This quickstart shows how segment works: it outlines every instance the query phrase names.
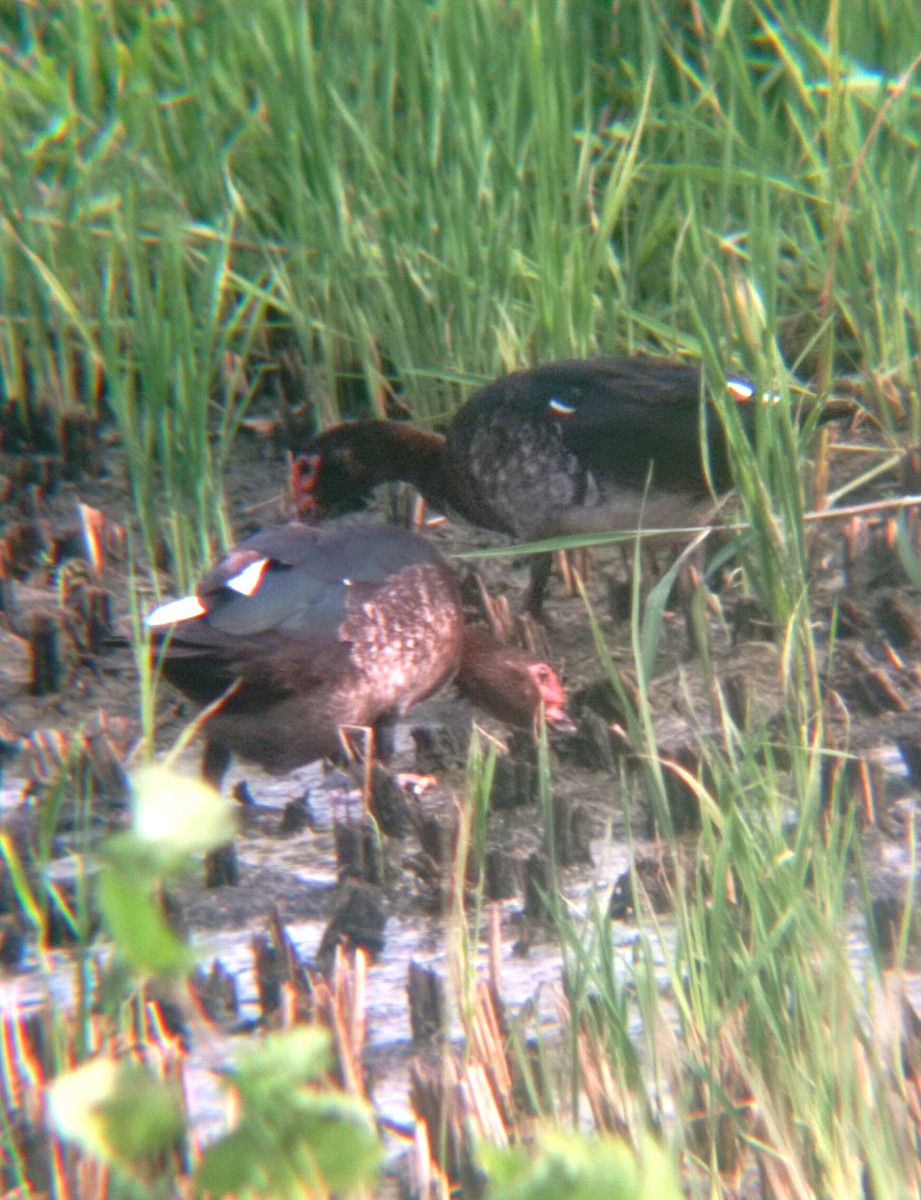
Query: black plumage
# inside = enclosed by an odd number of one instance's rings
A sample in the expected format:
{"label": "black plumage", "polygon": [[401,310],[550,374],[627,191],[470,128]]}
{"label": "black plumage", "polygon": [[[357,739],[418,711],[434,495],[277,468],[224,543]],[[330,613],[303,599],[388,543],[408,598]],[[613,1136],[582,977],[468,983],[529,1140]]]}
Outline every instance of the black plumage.
{"label": "black plumage", "polygon": [[[508,375],[476,391],[453,417],[443,438],[397,422],[350,421],[319,434],[295,465],[294,490],[300,514],[312,519],[361,507],[377,484],[396,479],[412,482],[433,506],[456,512],[477,525],[527,541],[580,532],[683,528],[704,521],[718,494],[733,486],[725,433],[712,402],[704,402],[702,367],[642,356],[557,361]],[[728,385],[747,433],[754,429],[755,389],[746,379],[732,379]],[[528,606],[539,612],[550,563],[546,560],[533,577]]]}
{"label": "black plumage", "polygon": [[321,530],[299,524],[266,529],[233,549],[203,578],[194,596],[160,606],[147,618],[157,640],[163,642],[163,671],[168,680],[200,705],[211,704],[226,696],[206,722],[206,774],[219,779],[232,751],[278,773],[338,752],[341,726],[383,726],[454,677],[469,697],[512,724],[529,724],[544,705],[549,720],[565,720],[562,688],[551,668],[515,647],[499,644],[482,629],[466,627],[455,574],[432,546],[419,536],[387,526]]}

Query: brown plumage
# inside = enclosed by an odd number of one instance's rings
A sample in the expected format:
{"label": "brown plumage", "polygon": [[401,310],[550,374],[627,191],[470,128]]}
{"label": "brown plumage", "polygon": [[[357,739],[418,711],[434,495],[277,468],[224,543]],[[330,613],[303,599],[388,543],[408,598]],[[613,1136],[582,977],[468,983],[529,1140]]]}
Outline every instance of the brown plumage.
{"label": "brown plumage", "polygon": [[[701,522],[714,505],[715,495],[732,486],[725,432],[712,403],[704,403],[703,368],[652,357],[629,356],[553,362],[505,376],[473,393],[451,420],[444,437],[399,422],[358,421],[341,424],[318,435],[295,465],[293,487],[299,514],[310,520],[363,506],[375,486],[389,480],[408,480],[435,507],[456,512],[476,525],[529,541],[580,532],[683,527]],[[747,432],[754,427],[755,389],[749,381],[733,378],[727,385]],[[543,555],[535,564],[527,607],[539,614],[551,561]]]}
{"label": "brown plumage", "polygon": [[233,549],[204,577],[194,596],[160,606],[146,619],[164,645],[163,670],[168,680],[199,704],[210,704],[232,689],[206,723],[206,774],[218,780],[233,752],[280,773],[337,752],[341,726],[384,726],[452,678],[471,700],[510,724],[530,725],[543,708],[549,722],[566,723],[563,689],[551,668],[518,648],[497,643],[485,630],[465,626],[456,576],[433,547],[420,536],[387,526],[321,530],[299,524],[266,529]]}

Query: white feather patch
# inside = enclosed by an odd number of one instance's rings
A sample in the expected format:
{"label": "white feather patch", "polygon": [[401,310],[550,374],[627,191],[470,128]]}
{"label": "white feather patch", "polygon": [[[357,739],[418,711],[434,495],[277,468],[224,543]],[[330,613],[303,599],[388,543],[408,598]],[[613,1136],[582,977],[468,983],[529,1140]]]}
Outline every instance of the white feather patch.
{"label": "white feather patch", "polygon": [[270,559],[263,557],[251,563],[237,575],[227,580],[226,586],[245,596],[252,596],[259,588],[264,573]]}
{"label": "white feather patch", "polygon": [[752,399],[755,390],[752,384],[745,380],[737,378],[729,378],[727,381],[727,389],[737,400],[744,401]]}
{"label": "white feather patch", "polygon": [[[753,399],[755,392],[755,388],[749,381],[731,376],[727,381],[727,389],[736,400],[743,402]],[[778,393],[764,393],[761,398],[761,402],[767,404],[779,404],[782,396]]]}
{"label": "white feather patch", "polygon": [[572,416],[576,411],[576,406],[559,398],[554,397],[549,400],[548,406],[551,411],[561,416]]}
{"label": "white feather patch", "polygon": [[192,595],[160,605],[145,617],[145,624],[149,627],[154,627],[172,624],[196,618],[205,614],[207,610],[201,603],[197,596]]}

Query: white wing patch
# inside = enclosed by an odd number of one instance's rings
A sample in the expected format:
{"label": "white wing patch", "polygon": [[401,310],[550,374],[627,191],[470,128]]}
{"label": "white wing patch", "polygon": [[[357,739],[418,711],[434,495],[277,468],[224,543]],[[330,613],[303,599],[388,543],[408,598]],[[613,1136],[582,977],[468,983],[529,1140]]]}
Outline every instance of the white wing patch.
{"label": "white wing patch", "polygon": [[197,596],[193,595],[162,604],[146,616],[145,623],[148,627],[157,627],[181,622],[199,617],[205,614],[208,610],[202,605]]}
{"label": "white wing patch", "polygon": [[[755,391],[754,385],[747,380],[736,377],[732,377],[727,380],[727,390],[737,401],[744,402],[754,399]],[[761,398],[761,402],[767,404],[779,404],[782,396],[778,393],[764,393]]]}
{"label": "white wing patch", "polygon": [[737,400],[744,401],[750,400],[754,394],[754,386],[746,380],[732,377],[727,380],[727,389]]}
{"label": "white wing patch", "polygon": [[263,557],[252,562],[237,575],[227,580],[226,586],[245,596],[253,596],[260,586],[264,573],[270,561],[268,558]]}

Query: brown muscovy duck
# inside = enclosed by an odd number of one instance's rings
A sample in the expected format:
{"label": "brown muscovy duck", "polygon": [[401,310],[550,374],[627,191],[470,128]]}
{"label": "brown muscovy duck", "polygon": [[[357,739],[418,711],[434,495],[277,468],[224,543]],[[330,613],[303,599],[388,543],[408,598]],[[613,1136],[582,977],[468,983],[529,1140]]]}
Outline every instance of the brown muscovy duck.
{"label": "brown muscovy duck", "polygon": [[[556,361],[508,375],[474,392],[452,418],[444,437],[397,422],[365,420],[344,423],[319,434],[294,466],[293,489],[299,514],[309,520],[361,508],[377,484],[396,480],[411,482],[434,508],[456,512],[476,525],[529,541],[582,532],[685,528],[705,521],[717,495],[733,486],[724,430],[712,403],[703,406],[703,367],[643,356]],[[527,608],[539,616],[551,566],[550,556],[541,554],[533,563]],[[755,387],[744,379],[731,379],[727,384],[749,433],[754,427]],[[709,478],[702,458],[701,412],[706,418]]]}
{"label": "brown muscovy duck", "polygon": [[264,529],[230,551],[204,576],[195,595],[161,605],[146,618],[156,641],[164,643],[163,675],[181,691],[202,706],[213,703],[235,686],[206,722],[205,776],[218,785],[234,752],[278,774],[338,752],[342,726],[384,726],[452,678],[468,698],[508,724],[530,726],[543,708],[548,723],[568,726],[562,686],[552,668],[516,647],[497,642],[483,628],[466,626],[455,573],[423,537],[389,526],[322,529],[294,524]]}

